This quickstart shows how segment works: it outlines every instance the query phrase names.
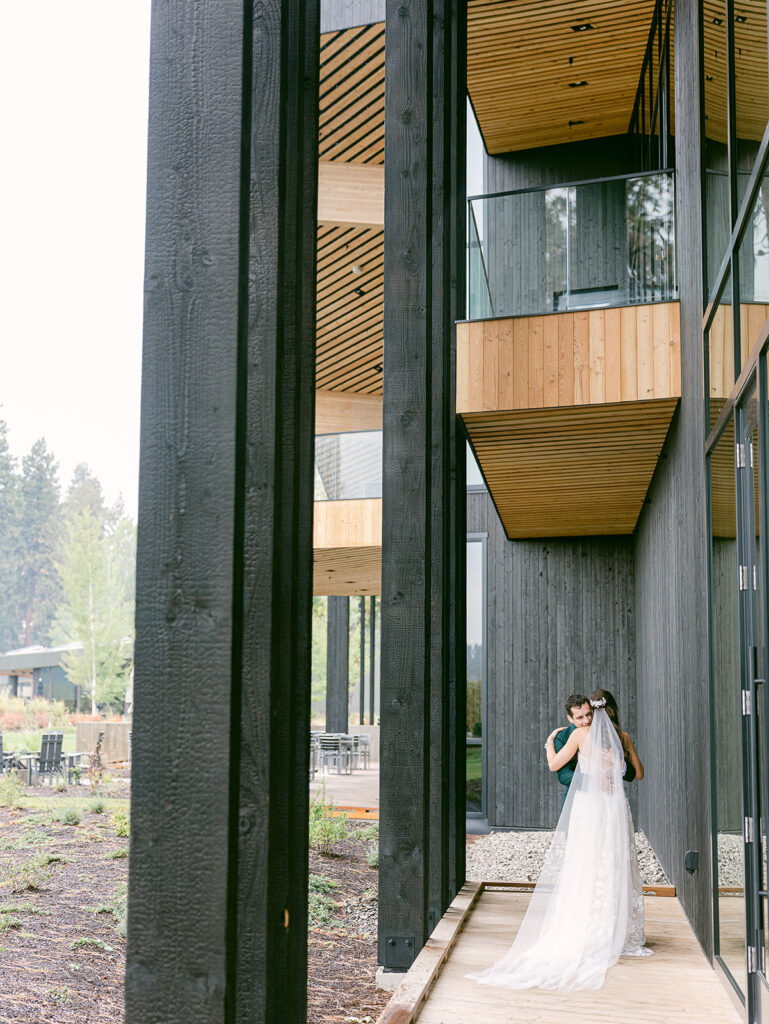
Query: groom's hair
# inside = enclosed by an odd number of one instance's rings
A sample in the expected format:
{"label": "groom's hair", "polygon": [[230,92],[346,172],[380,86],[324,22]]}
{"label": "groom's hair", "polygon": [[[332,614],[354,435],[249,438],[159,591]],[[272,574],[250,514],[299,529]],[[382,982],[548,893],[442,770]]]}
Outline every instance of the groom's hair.
{"label": "groom's hair", "polygon": [[568,696],[565,701],[565,706],[567,717],[572,717],[572,709],[577,709],[582,707],[586,703],[588,703],[588,697],[579,693],[575,693]]}

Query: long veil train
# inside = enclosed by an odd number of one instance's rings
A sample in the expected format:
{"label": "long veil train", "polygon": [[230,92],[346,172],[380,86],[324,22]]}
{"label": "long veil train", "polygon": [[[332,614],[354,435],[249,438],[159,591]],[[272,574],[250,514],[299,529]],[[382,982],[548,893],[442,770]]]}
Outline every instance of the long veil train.
{"label": "long veil train", "polygon": [[517,935],[508,953],[491,968],[469,977],[481,983],[509,988],[590,989],[601,988],[607,971],[621,955],[644,956],[652,952],[644,947],[643,897],[636,854],[632,818],[623,787],[624,755],[622,743],[605,709],[597,709],[587,739],[579,755],[577,767],[535,890]]}

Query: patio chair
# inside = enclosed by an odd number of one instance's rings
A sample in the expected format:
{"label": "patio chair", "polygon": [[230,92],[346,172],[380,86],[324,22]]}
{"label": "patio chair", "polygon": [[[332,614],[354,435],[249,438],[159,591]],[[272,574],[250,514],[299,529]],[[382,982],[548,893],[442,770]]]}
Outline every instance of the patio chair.
{"label": "patio chair", "polygon": [[310,738],[310,756],[309,775],[310,781],[313,781],[316,773],[319,767],[319,759],[320,747],[318,737],[317,735],[313,733]]}
{"label": "patio chair", "polygon": [[331,765],[335,767],[337,774],[341,774],[343,770],[347,773],[351,773],[351,745],[344,741],[344,737],[340,734],[322,734],[318,737],[319,745],[319,752],[321,772],[325,773],[327,766]]}
{"label": "patio chair", "polygon": [[354,749],[358,756],[358,760],[363,762],[363,768],[368,769],[370,765],[371,745],[371,737],[367,734],[356,734],[354,737],[355,742]]}
{"label": "patio chair", "polygon": [[36,755],[32,755],[26,759],[27,773],[27,782],[29,786],[38,784],[41,776],[64,776],[64,760],[62,754],[63,732],[48,732],[42,734],[40,753]]}

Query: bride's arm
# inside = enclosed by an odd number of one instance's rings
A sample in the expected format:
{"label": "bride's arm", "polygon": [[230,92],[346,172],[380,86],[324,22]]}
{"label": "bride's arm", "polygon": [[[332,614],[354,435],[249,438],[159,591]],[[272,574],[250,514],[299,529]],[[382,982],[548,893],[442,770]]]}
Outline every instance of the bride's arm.
{"label": "bride's arm", "polygon": [[629,734],[625,733],[626,746],[628,754],[628,758],[632,764],[635,770],[635,776],[638,781],[644,778],[644,767],[635,749],[632,739]]}
{"label": "bride's arm", "polygon": [[580,734],[582,730],[577,729],[572,732],[567,741],[560,751],[556,753],[553,740],[556,733],[561,730],[557,729],[547,739],[545,747],[546,754],[550,771],[556,772],[570,761],[580,748]]}

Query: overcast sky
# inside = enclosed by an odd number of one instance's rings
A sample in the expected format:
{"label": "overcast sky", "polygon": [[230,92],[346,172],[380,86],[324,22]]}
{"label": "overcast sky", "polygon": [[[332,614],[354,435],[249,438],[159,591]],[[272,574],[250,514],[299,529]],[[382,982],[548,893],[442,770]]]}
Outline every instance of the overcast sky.
{"label": "overcast sky", "polygon": [[0,161],[1,246],[0,303],[0,418],[7,420],[12,453],[20,458],[41,435],[59,460],[61,485],[66,488],[76,463],[86,461],[100,480],[110,502],[122,492],[129,515],[136,516],[149,44],[149,0],[39,0],[35,4],[5,2],[0,20],[0,90],[3,97],[2,154]]}

